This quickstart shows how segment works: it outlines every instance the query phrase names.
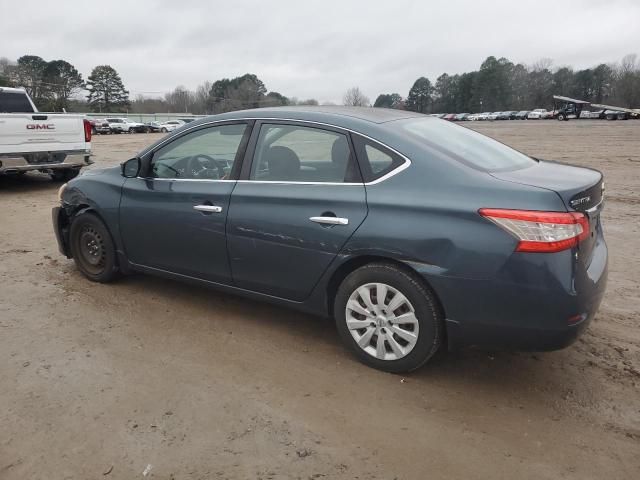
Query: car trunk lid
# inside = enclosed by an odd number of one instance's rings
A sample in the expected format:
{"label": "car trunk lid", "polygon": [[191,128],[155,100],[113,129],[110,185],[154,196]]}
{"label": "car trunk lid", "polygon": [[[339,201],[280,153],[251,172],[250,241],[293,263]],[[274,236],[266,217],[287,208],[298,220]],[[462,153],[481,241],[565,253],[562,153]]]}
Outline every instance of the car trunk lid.
{"label": "car trunk lid", "polygon": [[604,183],[602,174],[596,170],[541,160],[534,165],[528,168],[511,171],[490,173],[495,178],[505,181],[543,188],[555,192],[561,199],[569,212],[574,211],[584,213],[589,219],[590,234],[579,246],[580,250],[584,253],[583,258],[589,258],[595,244],[597,236],[601,231],[600,214],[603,204]]}

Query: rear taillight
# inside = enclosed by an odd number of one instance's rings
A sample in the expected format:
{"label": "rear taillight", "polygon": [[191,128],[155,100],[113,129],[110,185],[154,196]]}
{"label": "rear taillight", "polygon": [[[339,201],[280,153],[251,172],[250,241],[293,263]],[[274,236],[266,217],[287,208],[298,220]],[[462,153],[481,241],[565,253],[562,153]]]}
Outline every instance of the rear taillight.
{"label": "rear taillight", "polygon": [[83,120],[85,142],[90,142],[92,137],[92,127],[90,121],[86,119]]}
{"label": "rear taillight", "polygon": [[589,223],[587,218],[584,214],[575,212],[551,212],[501,209],[487,209],[479,209],[480,214],[510,233],[519,240],[516,251],[521,252],[556,252],[568,249],[577,245],[589,235]]}

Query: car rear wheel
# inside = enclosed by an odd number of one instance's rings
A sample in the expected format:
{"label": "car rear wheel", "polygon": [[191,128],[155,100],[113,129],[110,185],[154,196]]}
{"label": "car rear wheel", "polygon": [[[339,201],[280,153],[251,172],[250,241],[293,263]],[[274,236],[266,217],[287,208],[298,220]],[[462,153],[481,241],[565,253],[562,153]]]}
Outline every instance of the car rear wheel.
{"label": "car rear wheel", "polygon": [[443,324],[443,317],[433,292],[412,274],[391,264],[381,263],[373,263],[360,268],[346,277],[339,288],[334,303],[334,312],[338,331],[344,343],[349,346],[360,360],[367,365],[382,370],[395,373],[412,371],[425,364],[438,350],[442,342]]}
{"label": "car rear wheel", "polygon": [[76,265],[80,272],[91,281],[106,283],[117,277],[118,271],[116,263],[116,254],[115,247],[108,229],[99,217],[91,213],[82,213],[74,218],[71,225],[69,239],[71,252]]}
{"label": "car rear wheel", "polygon": [[160,131],[163,133],[168,133],[168,130],[166,128],[162,128]]}

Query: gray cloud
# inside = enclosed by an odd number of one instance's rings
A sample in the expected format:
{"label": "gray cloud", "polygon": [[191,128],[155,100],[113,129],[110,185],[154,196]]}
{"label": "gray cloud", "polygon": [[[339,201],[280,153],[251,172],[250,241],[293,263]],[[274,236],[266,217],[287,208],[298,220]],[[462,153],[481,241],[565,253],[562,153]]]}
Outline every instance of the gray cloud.
{"label": "gray cloud", "polygon": [[180,84],[192,88],[203,81],[255,72],[270,89],[295,97],[339,101],[347,87],[358,85],[373,99],[381,92],[397,92],[405,96],[416,77],[427,76],[434,79],[443,72],[457,73],[478,68],[481,61],[489,55],[504,56],[516,62],[532,63],[545,56],[554,59],[555,64],[583,68],[603,62],[619,61],[626,53],[640,53],[640,2],[632,0],[533,1],[479,0],[422,1],[410,0],[377,1],[293,0],[269,1],[240,0],[229,2],[171,0],[98,3],[82,1],[16,3],[10,0],[0,0],[4,18],[0,56],[15,58],[24,54],[37,54],[48,60],[62,58],[72,62],[86,77],[96,64],[110,64],[116,68],[132,93],[165,92]]}

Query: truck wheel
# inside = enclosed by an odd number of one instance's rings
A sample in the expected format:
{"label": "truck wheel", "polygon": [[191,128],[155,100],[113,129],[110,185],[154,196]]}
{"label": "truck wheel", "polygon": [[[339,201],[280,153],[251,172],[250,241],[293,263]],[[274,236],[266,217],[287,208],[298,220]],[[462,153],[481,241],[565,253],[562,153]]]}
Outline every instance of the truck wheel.
{"label": "truck wheel", "polygon": [[129,135],[130,134],[136,133],[135,132],[134,128],[129,128],[128,131]]}
{"label": "truck wheel", "polygon": [[168,133],[168,130],[166,128],[162,128],[161,131],[161,133]]}
{"label": "truck wheel", "polygon": [[53,171],[50,175],[53,181],[62,181],[66,182],[78,176],[80,169],[75,168],[73,169],[57,169]]}
{"label": "truck wheel", "polygon": [[347,276],[338,289],[334,303],[334,315],[338,331],[344,343],[350,347],[360,361],[371,367],[394,373],[408,372],[417,369],[428,361],[437,351],[441,345],[443,334],[443,317],[434,293],[417,278],[408,272],[391,264],[381,263],[372,263],[359,268]]}
{"label": "truck wheel", "polygon": [[108,229],[98,216],[88,212],[80,214],[73,218],[70,229],[69,242],[72,256],[77,267],[84,276],[94,282],[106,283],[116,278],[118,274],[116,262],[116,252],[114,244]]}

